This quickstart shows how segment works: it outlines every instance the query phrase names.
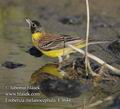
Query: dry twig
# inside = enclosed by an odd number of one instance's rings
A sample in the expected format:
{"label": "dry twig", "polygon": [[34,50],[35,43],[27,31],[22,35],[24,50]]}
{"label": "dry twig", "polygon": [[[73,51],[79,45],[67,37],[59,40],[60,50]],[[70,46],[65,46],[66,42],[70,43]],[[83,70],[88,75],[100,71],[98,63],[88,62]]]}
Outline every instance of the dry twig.
{"label": "dry twig", "polygon": [[[120,69],[114,67],[108,64],[104,61],[96,56],[90,53],[86,54],[89,55],[87,56],[100,64],[105,66],[109,69],[113,71],[112,73],[120,76]],[[79,49],[70,44],[68,44],[66,45],[73,49],[84,55],[85,55],[85,51],[81,49]]]}

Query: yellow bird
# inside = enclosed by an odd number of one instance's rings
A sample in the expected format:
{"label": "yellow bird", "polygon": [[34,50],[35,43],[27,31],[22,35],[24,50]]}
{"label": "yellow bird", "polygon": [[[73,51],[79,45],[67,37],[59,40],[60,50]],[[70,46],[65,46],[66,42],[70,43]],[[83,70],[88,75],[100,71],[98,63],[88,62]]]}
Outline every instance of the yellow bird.
{"label": "yellow bird", "polygon": [[61,57],[65,56],[69,57],[69,54],[75,52],[77,52],[73,50],[73,49],[66,46],[68,44],[70,44],[76,47],[77,48],[81,48],[85,47],[85,40],[84,40],[79,37],[72,36],[68,35],[57,35],[48,33],[43,30],[41,24],[37,21],[33,20],[31,21],[30,19],[26,19],[26,20],[29,25],[30,31],[31,29],[32,39],[33,45],[45,55],[49,57],[58,57],[60,64],[63,60],[63,58]]}

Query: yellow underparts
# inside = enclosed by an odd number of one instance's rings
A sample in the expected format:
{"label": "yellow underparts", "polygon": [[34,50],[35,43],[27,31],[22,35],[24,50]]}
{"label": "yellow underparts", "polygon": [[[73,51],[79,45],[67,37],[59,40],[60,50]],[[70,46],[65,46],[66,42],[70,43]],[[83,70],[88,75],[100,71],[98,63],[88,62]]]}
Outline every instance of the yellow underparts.
{"label": "yellow underparts", "polygon": [[[40,33],[34,33],[32,36],[33,45],[38,49],[45,55],[51,57],[58,57],[70,54],[70,53],[77,52],[75,51],[71,48],[68,47],[60,49],[45,51],[40,49],[38,45],[38,40],[43,37],[43,33],[38,32]],[[85,42],[81,42],[73,45],[74,46],[77,48],[81,48],[85,47]]]}

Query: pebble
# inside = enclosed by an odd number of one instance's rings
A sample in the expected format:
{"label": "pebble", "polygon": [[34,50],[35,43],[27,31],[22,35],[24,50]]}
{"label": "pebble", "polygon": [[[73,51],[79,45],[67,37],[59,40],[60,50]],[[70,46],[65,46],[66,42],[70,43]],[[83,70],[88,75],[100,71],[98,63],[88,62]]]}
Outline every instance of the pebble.
{"label": "pebble", "polygon": [[3,63],[2,66],[7,68],[10,69],[14,69],[20,67],[24,67],[26,65],[18,63],[9,61],[7,61]]}
{"label": "pebble", "polygon": [[34,47],[32,47],[26,52],[33,56],[37,57],[41,57],[42,55],[42,54],[39,50]]}

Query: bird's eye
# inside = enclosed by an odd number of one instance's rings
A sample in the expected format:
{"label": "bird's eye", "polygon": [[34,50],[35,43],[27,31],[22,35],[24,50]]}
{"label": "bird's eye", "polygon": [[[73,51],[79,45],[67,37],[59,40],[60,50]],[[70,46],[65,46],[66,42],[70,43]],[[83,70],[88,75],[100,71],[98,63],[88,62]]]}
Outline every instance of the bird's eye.
{"label": "bird's eye", "polygon": [[36,26],[33,22],[32,27],[36,27]]}

